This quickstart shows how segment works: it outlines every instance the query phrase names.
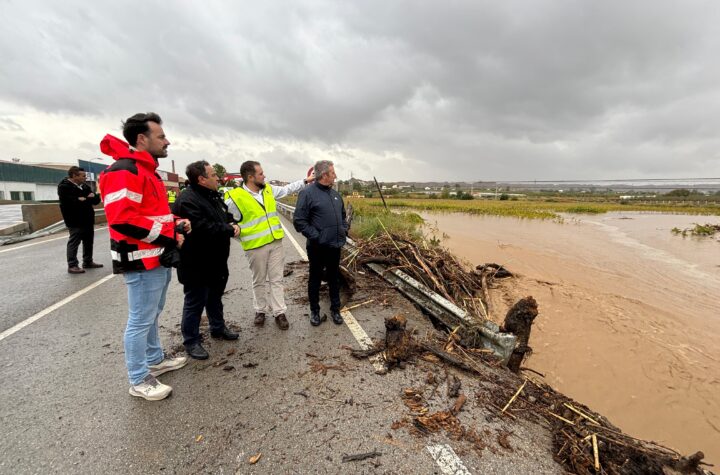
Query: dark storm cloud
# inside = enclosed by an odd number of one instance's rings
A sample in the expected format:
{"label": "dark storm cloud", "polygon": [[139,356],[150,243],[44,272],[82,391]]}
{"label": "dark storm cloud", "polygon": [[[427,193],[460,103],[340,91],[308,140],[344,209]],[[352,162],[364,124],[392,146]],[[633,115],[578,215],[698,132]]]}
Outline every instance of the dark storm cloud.
{"label": "dark storm cloud", "polygon": [[[320,148],[357,173],[373,173],[378,166],[388,178],[447,180],[701,175],[720,173],[717,132],[720,128],[720,35],[716,34],[720,8],[715,2],[585,2],[569,1],[481,2],[475,1],[423,2],[403,1],[243,3],[227,2],[0,2],[5,25],[0,32],[0,100],[45,112],[118,119],[138,110],[157,110],[189,139],[177,145],[178,156],[197,156],[192,137],[217,140],[217,150],[241,160],[257,157],[298,167],[314,158],[292,143],[303,142]],[[231,141],[236,134],[248,134],[272,145],[261,152],[248,151]]]}

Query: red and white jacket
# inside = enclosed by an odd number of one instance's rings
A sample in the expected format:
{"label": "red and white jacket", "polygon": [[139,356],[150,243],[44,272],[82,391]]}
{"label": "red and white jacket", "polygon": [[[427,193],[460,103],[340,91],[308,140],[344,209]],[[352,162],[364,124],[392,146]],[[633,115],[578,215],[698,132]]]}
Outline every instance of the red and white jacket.
{"label": "red and white jacket", "polygon": [[156,160],[147,152],[131,149],[128,143],[111,135],[106,135],[100,143],[101,152],[115,159],[115,163],[108,167],[100,176],[99,184],[108,224],[111,242],[111,253],[113,261],[113,273],[122,273],[132,271],[149,270],[160,266],[159,257],[166,246],[175,244],[174,230],[175,218],[170,210],[164,185],[156,170],[158,165]]}

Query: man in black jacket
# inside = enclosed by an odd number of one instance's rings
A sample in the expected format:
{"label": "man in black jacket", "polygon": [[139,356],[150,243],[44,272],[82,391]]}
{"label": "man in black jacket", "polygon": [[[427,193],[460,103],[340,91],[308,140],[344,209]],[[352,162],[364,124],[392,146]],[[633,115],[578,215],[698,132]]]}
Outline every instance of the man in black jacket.
{"label": "man in black jacket", "polygon": [[348,227],[344,205],[341,195],[331,187],[336,179],[333,162],[324,160],[316,163],[314,167],[315,183],[300,192],[295,210],[293,223],[296,230],[307,238],[306,246],[309,262],[308,294],[311,312],[310,323],[314,326],[319,325],[325,318],[320,316],[319,291],[323,270],[325,270],[330,294],[332,319],[335,324],[342,324],[343,320],[340,314],[339,267],[341,249],[346,241]]}
{"label": "man in black jacket", "polygon": [[187,354],[196,359],[207,359],[209,355],[201,345],[199,328],[202,311],[206,308],[212,337],[235,341],[239,335],[229,330],[225,325],[222,300],[229,274],[227,263],[230,247],[230,239],[239,234],[239,227],[234,222],[218,191],[218,176],[213,167],[206,161],[198,161],[187,166],[186,173],[190,184],[179,196],[173,207],[174,214],[180,217],[190,219],[193,233],[187,235],[180,251],[180,264],[178,268],[178,279],[184,286],[185,294],[181,329]]}
{"label": "man in black jacket", "polygon": [[[67,245],[67,252],[68,272],[72,274],[83,274],[87,268],[99,268],[104,266],[93,261],[94,221],[94,212],[93,205],[100,204],[100,197],[94,193],[86,183],[86,172],[80,167],[74,166],[69,168],[67,177],[60,182],[57,189],[59,198],[61,212],[65,223],[69,231],[69,239]],[[79,267],[77,256],[80,241],[83,245],[83,268]]]}

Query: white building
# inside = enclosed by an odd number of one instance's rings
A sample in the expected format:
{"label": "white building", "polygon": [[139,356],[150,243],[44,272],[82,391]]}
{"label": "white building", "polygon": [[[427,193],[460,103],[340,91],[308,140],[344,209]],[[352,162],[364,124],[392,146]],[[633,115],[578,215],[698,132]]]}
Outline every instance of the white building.
{"label": "white building", "polygon": [[0,200],[25,201],[54,201],[58,200],[57,191],[57,186],[67,174],[67,169],[70,165],[64,170],[60,169],[48,168],[4,161],[0,161]]}

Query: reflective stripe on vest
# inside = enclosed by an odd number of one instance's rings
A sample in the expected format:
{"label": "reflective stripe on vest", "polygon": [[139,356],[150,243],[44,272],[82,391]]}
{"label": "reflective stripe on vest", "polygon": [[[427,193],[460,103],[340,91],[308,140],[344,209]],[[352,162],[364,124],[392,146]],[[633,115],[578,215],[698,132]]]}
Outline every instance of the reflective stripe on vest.
{"label": "reflective stripe on vest", "polygon": [[284,237],[284,233],[277,210],[275,201],[271,186],[267,183],[262,191],[265,208],[246,190],[242,186],[229,191],[229,196],[233,201],[242,214],[242,220],[239,224],[241,230],[239,238],[244,250],[256,249]]}
{"label": "reflective stripe on vest", "polygon": [[[159,248],[141,250],[125,252],[128,261],[134,261],[152,257],[158,257],[163,254],[164,248],[158,247]],[[112,250],[110,251],[112,259],[119,262],[122,261],[122,254],[116,251]]]}

